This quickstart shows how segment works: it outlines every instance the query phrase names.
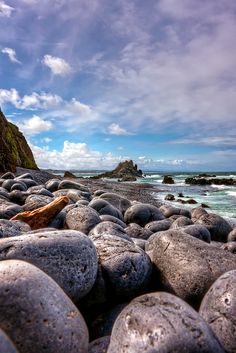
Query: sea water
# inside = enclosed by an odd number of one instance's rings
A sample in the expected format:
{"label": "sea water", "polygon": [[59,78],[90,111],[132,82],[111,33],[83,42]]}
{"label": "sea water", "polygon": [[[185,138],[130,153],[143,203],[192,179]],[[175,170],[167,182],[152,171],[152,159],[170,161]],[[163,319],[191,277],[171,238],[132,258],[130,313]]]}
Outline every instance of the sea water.
{"label": "sea water", "polygon": [[[165,196],[169,193],[174,195],[176,200],[179,198],[177,194],[182,193],[185,197],[181,199],[186,201],[190,198],[196,200],[199,204],[190,205],[186,204],[183,206],[191,208],[199,206],[203,203],[209,206],[208,212],[214,212],[222,216],[236,218],[236,186],[215,185],[208,186],[189,185],[184,183],[186,178],[195,176],[199,174],[198,172],[186,173],[177,173],[169,172],[171,173],[164,172],[166,173],[155,171],[146,171],[144,174],[144,178],[139,178],[135,183],[147,183],[152,185],[157,190],[153,192],[153,196],[166,203],[179,207],[183,207],[181,203],[173,201],[165,201]],[[100,174],[102,171],[90,172],[72,171],[78,177],[82,177],[86,178],[92,176]],[[216,175],[217,178],[232,178],[236,179],[236,172],[222,173],[217,173],[206,173]],[[175,184],[162,184],[164,175],[171,175],[175,182]],[[63,176],[64,172],[62,170],[60,174]]]}

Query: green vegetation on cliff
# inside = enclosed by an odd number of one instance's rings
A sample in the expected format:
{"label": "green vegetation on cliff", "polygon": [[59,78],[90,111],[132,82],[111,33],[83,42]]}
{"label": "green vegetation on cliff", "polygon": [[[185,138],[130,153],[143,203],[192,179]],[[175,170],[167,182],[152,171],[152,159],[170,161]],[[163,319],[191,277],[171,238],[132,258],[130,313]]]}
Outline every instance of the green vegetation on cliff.
{"label": "green vegetation on cliff", "polygon": [[38,169],[31,150],[23,134],[19,131],[18,127],[11,123],[7,121],[4,115],[0,109],[0,172],[11,171],[15,171],[16,167],[20,167],[34,169]]}

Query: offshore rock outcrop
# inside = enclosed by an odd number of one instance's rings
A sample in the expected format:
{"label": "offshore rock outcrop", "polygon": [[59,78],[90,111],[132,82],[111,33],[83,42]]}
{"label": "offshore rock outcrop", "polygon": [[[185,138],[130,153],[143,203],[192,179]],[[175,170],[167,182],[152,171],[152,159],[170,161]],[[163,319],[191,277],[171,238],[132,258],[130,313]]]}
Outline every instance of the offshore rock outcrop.
{"label": "offshore rock outcrop", "polygon": [[9,123],[0,108],[0,172],[10,171],[12,172],[16,172],[16,167],[20,167],[34,169],[38,169],[31,150],[25,138],[16,125]]}
{"label": "offshore rock outcrop", "polygon": [[138,169],[137,164],[135,164],[132,160],[128,160],[130,161],[120,162],[118,165],[113,171],[103,173],[94,177],[92,177],[93,179],[108,178],[117,178],[121,180],[119,181],[135,181],[137,177],[138,178],[142,178],[143,174],[142,170]]}

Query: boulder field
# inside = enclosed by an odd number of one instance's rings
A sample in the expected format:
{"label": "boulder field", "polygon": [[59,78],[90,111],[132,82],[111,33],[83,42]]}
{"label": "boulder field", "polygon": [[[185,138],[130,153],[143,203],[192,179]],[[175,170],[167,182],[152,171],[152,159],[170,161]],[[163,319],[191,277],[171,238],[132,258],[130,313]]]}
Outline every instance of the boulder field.
{"label": "boulder field", "polygon": [[213,353],[236,352],[236,235],[236,229],[223,218],[198,207],[191,211],[166,205],[159,207],[150,203],[128,198],[112,190],[94,190],[77,179],[38,179],[33,172],[17,176],[8,172],[0,177],[0,353],[7,353],[148,353]]}

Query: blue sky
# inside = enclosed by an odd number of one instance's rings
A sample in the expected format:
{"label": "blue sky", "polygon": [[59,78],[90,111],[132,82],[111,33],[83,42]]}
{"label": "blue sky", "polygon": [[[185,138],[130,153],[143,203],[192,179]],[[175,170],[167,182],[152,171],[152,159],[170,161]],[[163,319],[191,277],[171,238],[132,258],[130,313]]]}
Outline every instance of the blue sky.
{"label": "blue sky", "polygon": [[5,115],[23,131],[34,153],[38,165],[43,168],[70,169],[111,169],[121,160],[133,158],[143,170],[236,170],[236,41],[236,4],[235,0],[125,0],[0,0],[0,105]]}

